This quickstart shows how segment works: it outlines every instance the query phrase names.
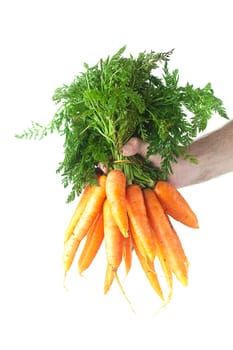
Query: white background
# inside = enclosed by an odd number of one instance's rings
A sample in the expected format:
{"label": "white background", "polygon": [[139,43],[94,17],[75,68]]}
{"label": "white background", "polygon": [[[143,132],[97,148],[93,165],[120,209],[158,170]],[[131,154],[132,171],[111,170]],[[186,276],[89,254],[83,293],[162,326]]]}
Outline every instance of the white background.
{"label": "white background", "polygon": [[[140,348],[159,349],[210,349],[214,347],[226,350],[233,348],[232,329],[233,320],[232,281],[232,219],[233,173],[202,184],[182,189],[182,193],[199,216],[200,230],[193,230],[175,225],[190,261],[190,284],[186,289],[175,283],[173,300],[166,308],[159,311],[160,302],[147,281],[135,259],[130,273],[124,285],[128,295],[137,313],[133,314],[117,286],[113,287],[107,296],[103,296],[103,283],[105,268],[105,259],[103,249],[84,279],[79,276],[75,265],[67,280],[69,291],[64,290],[61,258],[64,231],[76,204],[65,205],[67,193],[62,187],[60,176],[54,173],[63,155],[62,141],[56,134],[41,141],[19,141],[13,135],[30,126],[31,120],[46,124],[52,117],[55,107],[51,99],[55,88],[71,81],[82,69],[84,61],[94,65],[98,60],[114,53],[126,43],[128,51],[134,54],[144,50],[165,51],[175,48],[171,61],[171,66],[179,69],[181,82],[189,81],[198,88],[211,81],[216,95],[223,99],[230,118],[232,114],[232,15],[231,1],[113,1],[95,0],[75,1],[67,0],[15,1],[1,1],[0,10],[0,101],[1,126],[0,131],[0,198],[1,204],[0,227],[0,347],[5,350],[22,349],[114,349]],[[209,123],[208,132],[226,123],[217,116]]]}

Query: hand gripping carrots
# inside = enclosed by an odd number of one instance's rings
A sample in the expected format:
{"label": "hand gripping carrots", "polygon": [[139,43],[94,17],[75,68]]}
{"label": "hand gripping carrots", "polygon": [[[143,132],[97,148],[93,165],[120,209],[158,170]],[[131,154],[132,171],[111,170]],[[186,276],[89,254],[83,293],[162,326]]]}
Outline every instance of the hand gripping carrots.
{"label": "hand gripping carrots", "polygon": [[[185,199],[175,187],[166,181],[157,181],[153,188],[143,188],[135,184],[128,184],[125,174],[119,170],[112,170],[106,175],[100,175],[97,179],[97,185],[87,185],[84,189],[78,204],[65,232],[63,261],[64,265],[65,275],[71,267],[80,246],[81,241],[86,239],[78,258],[78,270],[80,274],[89,268],[98,252],[103,241],[104,243],[106,258],[106,267],[104,281],[104,294],[108,292],[115,279],[129,302],[118,276],[119,266],[124,262],[126,275],[131,271],[134,252],[151,286],[162,300],[168,302],[171,298],[173,290],[173,274],[182,285],[187,286],[188,282],[188,261],[177,233],[170,220],[170,216],[188,226],[194,228],[198,228],[198,221],[196,216]],[[166,299],[155,266],[155,260],[159,263],[168,286],[168,295]]]}

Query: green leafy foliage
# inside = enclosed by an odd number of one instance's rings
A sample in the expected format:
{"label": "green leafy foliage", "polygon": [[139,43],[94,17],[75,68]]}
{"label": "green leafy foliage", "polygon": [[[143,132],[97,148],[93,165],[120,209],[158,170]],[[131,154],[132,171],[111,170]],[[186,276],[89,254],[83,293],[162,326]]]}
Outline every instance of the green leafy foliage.
{"label": "green leafy foliage", "polygon": [[[86,183],[94,183],[96,179],[96,168],[100,161],[110,169],[115,168],[122,169],[125,173],[129,183],[137,183],[143,186],[153,186],[156,180],[165,179],[172,171],[172,165],[180,155],[188,160],[195,161],[192,155],[186,154],[186,149],[196,136],[206,128],[209,120],[215,113],[227,119],[226,111],[221,100],[215,96],[210,82],[203,88],[195,88],[189,83],[184,86],[179,86],[179,70],[170,71],[168,67],[169,60],[173,50],[164,53],[142,52],[135,58],[131,55],[124,57],[126,47],[122,47],[117,53],[102,60],[92,67],[85,63],[83,72],[76,76],[71,84],[56,89],[52,99],[58,106],[57,111],[48,126],[41,126],[38,122],[33,122],[31,127],[16,137],[30,139],[41,139],[50,133],[57,132],[64,138],[64,159],[59,164],[57,172],[61,174],[64,187],[70,187],[70,192],[67,201],[72,201],[82,190]],[[150,143],[146,161],[137,156],[128,158],[121,155],[122,146],[133,136],[137,136]],[[160,169],[156,169],[151,166],[148,158],[153,152],[161,155],[162,160]]]}

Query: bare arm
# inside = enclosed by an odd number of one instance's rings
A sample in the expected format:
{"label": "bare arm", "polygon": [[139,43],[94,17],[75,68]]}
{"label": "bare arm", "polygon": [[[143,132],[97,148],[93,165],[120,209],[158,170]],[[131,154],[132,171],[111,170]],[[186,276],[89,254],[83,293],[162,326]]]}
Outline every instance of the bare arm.
{"label": "bare arm", "polygon": [[[227,173],[233,171],[233,119],[221,128],[193,142],[189,147],[188,152],[194,156],[198,160],[198,164],[194,164],[181,158],[177,160],[179,162],[173,164],[173,173],[168,180],[178,188],[183,187],[203,182]],[[123,155],[130,156],[137,153],[144,157],[145,157],[148,145],[148,144],[137,138],[132,138],[123,148]],[[149,159],[157,168],[160,164],[161,158],[157,155],[152,155]]]}

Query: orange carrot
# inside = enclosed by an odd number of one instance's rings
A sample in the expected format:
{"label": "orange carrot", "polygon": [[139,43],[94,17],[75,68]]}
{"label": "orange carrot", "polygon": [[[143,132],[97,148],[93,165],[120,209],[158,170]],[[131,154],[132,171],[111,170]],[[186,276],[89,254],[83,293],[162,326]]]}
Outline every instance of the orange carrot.
{"label": "orange carrot", "polygon": [[78,261],[78,267],[80,275],[81,273],[89,267],[96,255],[100,247],[104,237],[103,220],[103,215],[102,210],[93,222],[88,232],[84,246],[81,254]]}
{"label": "orange carrot", "polygon": [[91,194],[92,189],[91,186],[87,185],[83,191],[78,202],[77,206],[65,232],[64,243],[69,239],[72,234],[75,227],[83,212],[87,202]]}
{"label": "orange carrot", "polygon": [[92,190],[90,198],[89,198],[81,217],[76,226],[73,233],[69,239],[65,244],[64,248],[63,261],[65,273],[66,274],[70,268],[74,259],[77,250],[81,241],[85,236],[89,230],[93,222],[102,209],[105,198],[105,189],[103,186],[93,185]]}
{"label": "orange carrot", "polygon": [[173,280],[172,271],[168,261],[166,257],[166,252],[163,245],[160,243],[158,239],[156,234],[154,234],[157,250],[157,256],[161,266],[163,272],[167,282],[168,288],[168,296],[167,301],[168,303],[171,299],[173,291]]}
{"label": "orange carrot", "polygon": [[113,219],[111,208],[108,199],[106,199],[104,203],[103,211],[104,221],[104,232],[105,248],[107,259],[108,264],[112,267],[113,270],[117,270],[122,260],[123,248],[123,237],[118,227],[115,222],[114,217]]}
{"label": "orange carrot", "polygon": [[106,294],[110,287],[112,283],[113,279],[115,279],[128,303],[129,303],[133,311],[134,311],[131,305],[130,301],[127,296],[118,277],[117,270],[120,265],[122,260],[123,250],[123,242],[124,238],[118,227],[115,222],[112,213],[109,201],[106,199],[104,203],[103,211],[104,219],[104,230],[105,248],[107,259],[107,268],[105,280],[105,285],[104,289]]}
{"label": "orange carrot", "polygon": [[126,237],[128,236],[128,219],[126,205],[126,200],[125,196],[126,188],[126,177],[122,171],[118,170],[111,170],[107,176],[106,185],[106,196],[110,205],[113,217],[123,236]]}
{"label": "orange carrot", "polygon": [[109,290],[113,282],[114,278],[114,274],[113,269],[111,265],[107,264],[106,273],[105,273],[104,290],[104,294],[108,294],[107,293]]}
{"label": "orange carrot", "polygon": [[128,274],[131,268],[132,262],[132,238],[130,233],[129,236],[123,239],[123,258],[125,265],[126,275]]}
{"label": "orange carrot", "polygon": [[81,241],[87,233],[93,221],[101,210],[106,196],[104,187],[95,185],[93,186],[92,187],[92,192],[80,219],[75,228],[73,233],[76,238]]}
{"label": "orange carrot", "polygon": [[[176,276],[184,286],[187,286],[188,282],[188,275],[187,277],[188,272],[189,262],[187,256],[186,256],[180,240],[178,235],[176,231],[169,218],[168,219],[173,235],[174,241],[176,241],[176,246],[180,252],[181,255],[183,260],[184,270],[185,271],[186,269],[186,277],[187,275],[186,281],[184,278],[182,283],[182,274],[181,272],[180,277],[178,277],[179,275],[179,271],[177,271],[177,275]],[[176,274],[174,270],[173,272]]]}
{"label": "orange carrot", "polygon": [[66,274],[70,268],[74,259],[76,252],[80,244],[80,240],[76,239],[76,238],[73,234],[66,243],[65,243],[63,255],[63,263],[65,275],[66,277]]}
{"label": "orange carrot", "polygon": [[158,181],[155,186],[154,190],[160,201],[166,213],[172,217],[176,220],[190,227],[194,228],[198,228],[199,226],[197,217],[187,202],[181,194],[173,185],[168,182],[164,181]]}
{"label": "orange carrot", "polygon": [[154,267],[154,263],[149,260],[150,259],[145,259],[145,257],[139,252],[137,248],[135,248],[135,251],[141,265],[146,275],[146,276],[152,287],[156,292],[162,300],[164,300],[164,296],[158,279],[157,274]]}
{"label": "orange carrot", "polygon": [[132,230],[133,244],[134,248],[137,256],[142,268],[146,275],[146,276],[152,287],[160,297],[163,301],[164,300],[164,296],[154,267],[154,262],[150,260],[147,256],[143,255],[145,254],[138,236],[134,234],[134,230],[130,221],[131,232]]}
{"label": "orange carrot", "polygon": [[156,248],[155,243],[153,237],[153,233],[150,226],[147,214],[142,190],[138,185],[128,185],[126,191],[127,209],[130,221],[133,229],[132,231],[132,235],[135,241],[140,242],[139,245],[142,247],[144,256],[148,256],[151,261],[153,261],[155,257],[156,252]]}
{"label": "orange carrot", "polygon": [[164,258],[168,260],[171,269],[181,283],[186,286],[188,283],[188,262],[179,238],[171,224],[168,218],[155,193],[152,189],[146,188],[148,189],[144,189],[144,195],[148,216],[150,220],[151,225],[160,243],[164,248],[164,252],[166,252],[166,257]]}
{"label": "orange carrot", "polygon": [[106,181],[107,177],[105,174],[102,174],[98,176],[97,179],[99,186],[105,189],[106,185]]}

